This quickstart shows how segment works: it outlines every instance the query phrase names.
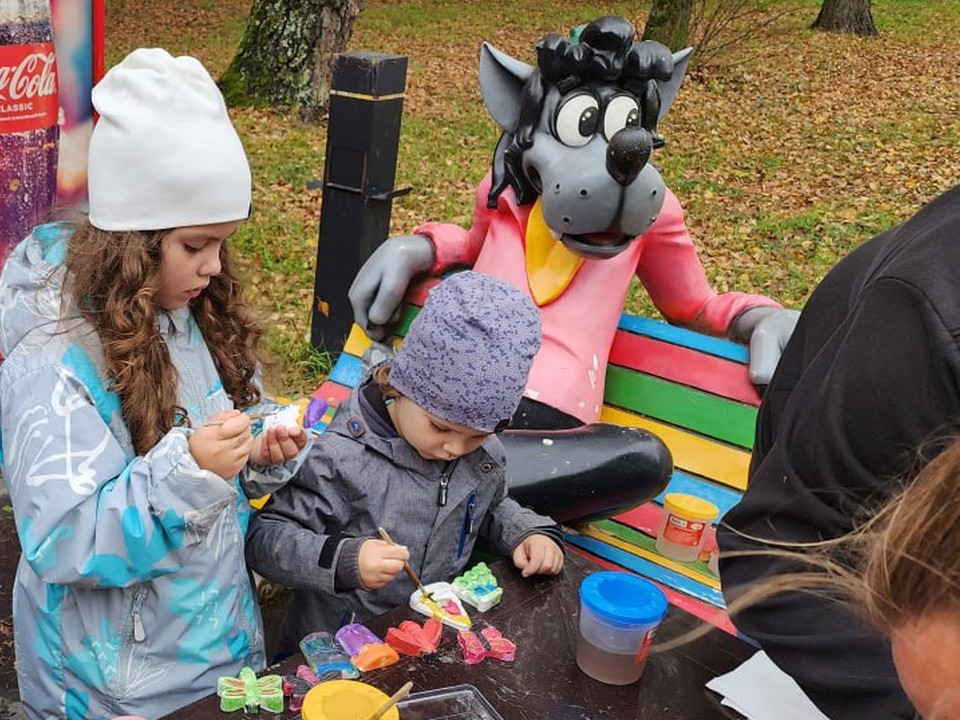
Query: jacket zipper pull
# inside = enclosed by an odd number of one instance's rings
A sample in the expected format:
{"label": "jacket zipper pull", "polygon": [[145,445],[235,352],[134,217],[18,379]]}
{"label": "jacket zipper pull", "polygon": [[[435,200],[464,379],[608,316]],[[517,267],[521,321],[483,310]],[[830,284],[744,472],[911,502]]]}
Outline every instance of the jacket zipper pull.
{"label": "jacket zipper pull", "polygon": [[445,472],[439,480],[438,502],[440,506],[445,506],[447,502],[448,493],[449,477]]}
{"label": "jacket zipper pull", "polygon": [[136,642],[142,642],[145,638],[145,631],[142,620],[141,615],[139,610],[135,610],[133,614],[133,637]]}
{"label": "jacket zipper pull", "polygon": [[448,487],[453,471],[456,466],[457,460],[451,460],[446,463],[439,479],[438,502],[440,506],[445,506],[447,502],[448,492]]}

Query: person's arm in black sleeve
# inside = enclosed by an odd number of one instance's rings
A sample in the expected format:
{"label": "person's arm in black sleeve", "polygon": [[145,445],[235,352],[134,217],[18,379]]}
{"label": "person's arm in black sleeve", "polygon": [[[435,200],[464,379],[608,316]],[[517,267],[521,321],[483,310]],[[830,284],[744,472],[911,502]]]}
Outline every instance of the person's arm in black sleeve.
{"label": "person's arm in black sleeve", "polygon": [[[866,290],[851,315],[822,345],[805,349],[807,365],[772,431],[772,445],[755,468],[743,500],[725,515],[719,532],[721,580],[729,604],[748,586],[771,576],[803,568],[769,556],[736,557],[729,553],[766,547],[752,538],[770,538],[796,544],[837,537],[849,532],[864,515],[897,489],[900,479],[915,472],[916,449],[944,430],[960,408],[957,341],[921,293],[901,280],[879,280]],[[795,678],[812,700],[832,720],[860,720],[864,718],[912,718],[916,716],[898,681],[887,639],[867,627],[850,607],[816,594],[796,592],[769,598],[732,618],[739,629],[756,640],[779,667]]]}

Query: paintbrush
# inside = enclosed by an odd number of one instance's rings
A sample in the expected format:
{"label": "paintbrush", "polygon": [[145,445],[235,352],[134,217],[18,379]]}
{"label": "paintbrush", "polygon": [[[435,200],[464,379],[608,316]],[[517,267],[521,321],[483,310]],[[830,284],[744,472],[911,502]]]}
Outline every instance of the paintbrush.
{"label": "paintbrush", "polygon": [[[275,405],[268,405],[254,411],[244,413],[252,420],[262,419],[276,412],[277,412],[279,406]],[[220,426],[224,424],[225,420],[215,420],[211,421],[208,421],[202,424],[202,427],[209,427]]]}
{"label": "paintbrush", "polygon": [[[436,601],[432,595],[422,584],[418,576],[408,562],[404,561],[403,566],[406,573],[415,584],[421,593],[421,597],[436,603]],[[396,544],[388,533],[382,526],[378,528],[381,539],[390,544]]]}
{"label": "paintbrush", "polygon": [[386,701],[377,709],[372,713],[364,717],[363,720],[378,720],[409,693],[413,686],[413,681],[408,681]]}

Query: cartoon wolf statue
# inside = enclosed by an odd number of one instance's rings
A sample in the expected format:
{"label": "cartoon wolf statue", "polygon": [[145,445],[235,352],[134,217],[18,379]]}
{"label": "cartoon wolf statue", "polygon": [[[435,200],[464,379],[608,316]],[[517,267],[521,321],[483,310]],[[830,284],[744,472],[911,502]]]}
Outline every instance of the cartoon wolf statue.
{"label": "cartoon wolf statue", "polygon": [[673,54],[660,43],[636,41],[634,27],[623,18],[607,15],[573,32],[569,40],[551,33],[536,45],[536,68],[484,44],[480,56],[480,85],[486,108],[502,130],[490,171],[478,187],[472,228],[430,221],[409,235],[388,238],[362,266],[349,292],[357,323],[375,340],[385,337],[411,282],[465,265],[505,279],[530,294],[541,310],[543,343],[531,370],[525,395],[508,431],[502,433],[511,495],[521,502],[566,523],[606,516],[653,498],[665,487],[673,468],[669,453],[659,439],[644,431],[599,423],[608,356],[632,277],[637,276],[664,317],[671,323],[744,342],[752,337],[751,378],[766,382],[797,316],[764,296],[732,292],[718,294],[711,290],[684,221],[681,205],[649,162],[654,149],[663,144],[657,128],[679,89],[691,49]]}

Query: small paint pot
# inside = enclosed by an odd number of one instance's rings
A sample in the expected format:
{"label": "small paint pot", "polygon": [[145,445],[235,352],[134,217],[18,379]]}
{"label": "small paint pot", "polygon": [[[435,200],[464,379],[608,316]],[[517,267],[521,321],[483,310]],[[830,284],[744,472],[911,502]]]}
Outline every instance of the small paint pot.
{"label": "small paint pot", "polygon": [[665,594],[654,584],[640,577],[624,572],[604,571],[589,575],[581,583],[579,591],[580,600],[579,627],[576,661],[579,668],[587,675],[603,683],[614,685],[626,685],[636,682],[641,678],[655,633],[667,610],[668,604]]}
{"label": "small paint pot", "polygon": [[[368,684],[353,680],[329,680],[321,683],[310,689],[304,698],[301,714],[303,720],[352,720],[372,714],[390,698],[387,694]],[[381,716],[381,720],[399,720],[399,710],[395,705]]]}
{"label": "small paint pot", "polygon": [[704,540],[705,532],[719,512],[717,506],[696,496],[679,493],[668,493],[664,499],[662,516],[656,542],[656,550],[665,557],[682,562],[691,562],[697,559]]}

